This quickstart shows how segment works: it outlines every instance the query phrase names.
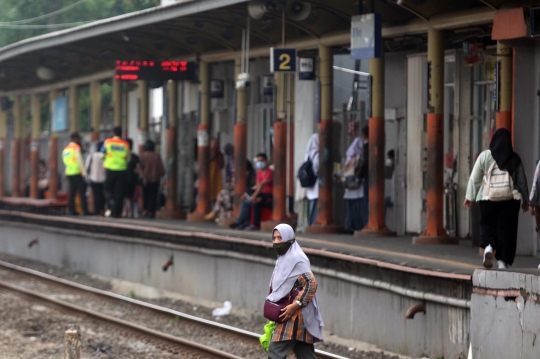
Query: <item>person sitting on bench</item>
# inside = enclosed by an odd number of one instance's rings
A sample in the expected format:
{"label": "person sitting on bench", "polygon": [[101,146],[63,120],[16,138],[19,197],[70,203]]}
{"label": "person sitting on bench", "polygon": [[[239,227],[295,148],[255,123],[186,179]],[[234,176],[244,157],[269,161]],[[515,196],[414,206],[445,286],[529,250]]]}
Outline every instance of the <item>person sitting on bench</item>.
{"label": "person sitting on bench", "polygon": [[[272,207],[273,203],[273,178],[274,174],[273,170],[269,168],[268,164],[267,155],[264,153],[259,153],[256,157],[255,168],[257,169],[256,180],[256,185],[242,197],[242,203],[239,215],[236,221],[229,226],[233,228],[251,230],[260,230],[261,214],[262,207]],[[251,210],[253,210],[253,222],[250,226]]]}

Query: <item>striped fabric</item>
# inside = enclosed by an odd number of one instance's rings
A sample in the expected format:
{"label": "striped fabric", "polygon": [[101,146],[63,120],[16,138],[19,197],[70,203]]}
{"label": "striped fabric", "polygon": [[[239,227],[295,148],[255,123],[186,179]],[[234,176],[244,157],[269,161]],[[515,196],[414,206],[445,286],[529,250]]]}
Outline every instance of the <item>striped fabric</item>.
{"label": "striped fabric", "polygon": [[[302,311],[298,310],[296,314],[287,321],[282,323],[276,323],[277,325],[275,330],[272,335],[272,342],[277,342],[291,340],[293,339],[307,343],[315,343],[320,341],[319,339],[314,337],[305,329],[303,321]],[[310,271],[309,273],[305,273],[299,276],[295,284],[295,287],[302,287],[301,291],[295,299],[301,301],[303,306],[307,305],[312,299],[315,294],[317,287],[316,279]]]}

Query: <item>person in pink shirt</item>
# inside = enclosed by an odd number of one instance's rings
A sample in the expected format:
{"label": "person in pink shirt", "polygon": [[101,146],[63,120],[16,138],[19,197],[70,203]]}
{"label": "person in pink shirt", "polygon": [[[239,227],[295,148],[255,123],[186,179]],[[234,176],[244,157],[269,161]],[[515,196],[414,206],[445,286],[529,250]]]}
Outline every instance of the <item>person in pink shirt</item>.
{"label": "person in pink shirt", "polygon": [[[272,207],[273,203],[273,184],[274,172],[268,165],[267,155],[264,153],[259,153],[256,157],[255,167],[257,171],[256,178],[256,185],[243,196],[240,213],[236,221],[229,226],[233,228],[251,230],[260,230],[261,212],[262,207]],[[253,209],[253,224],[250,225],[251,212]]]}

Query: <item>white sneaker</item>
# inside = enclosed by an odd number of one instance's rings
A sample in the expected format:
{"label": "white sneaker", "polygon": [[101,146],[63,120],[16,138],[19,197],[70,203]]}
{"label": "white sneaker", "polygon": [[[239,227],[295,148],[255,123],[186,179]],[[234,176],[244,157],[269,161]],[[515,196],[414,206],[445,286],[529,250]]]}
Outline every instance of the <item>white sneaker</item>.
{"label": "white sneaker", "polygon": [[110,217],[111,215],[111,210],[107,210],[104,215],[106,216],[104,217]]}
{"label": "white sneaker", "polygon": [[491,245],[489,245],[484,249],[484,253],[483,266],[486,268],[492,268],[493,264],[492,265],[493,253],[493,249]]}
{"label": "white sneaker", "polygon": [[508,265],[504,262],[500,260],[498,260],[498,269],[507,269],[508,267]]}

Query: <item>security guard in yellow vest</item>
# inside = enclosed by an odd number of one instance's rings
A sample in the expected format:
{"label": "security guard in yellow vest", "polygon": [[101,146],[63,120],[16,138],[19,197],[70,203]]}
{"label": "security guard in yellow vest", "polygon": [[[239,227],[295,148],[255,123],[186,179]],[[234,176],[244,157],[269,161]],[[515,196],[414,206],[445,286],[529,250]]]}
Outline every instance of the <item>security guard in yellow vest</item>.
{"label": "security guard in yellow vest", "polygon": [[83,215],[88,215],[86,193],[86,184],[85,180],[87,173],[83,162],[80,143],[81,139],[77,132],[71,134],[71,141],[64,149],[62,153],[62,157],[65,168],[65,176],[67,177],[69,184],[69,192],[68,209],[70,215],[78,215],[75,209],[75,198],[77,192],[79,194],[83,211]]}
{"label": "security guard in yellow vest", "polygon": [[106,175],[104,187],[110,212],[106,211],[106,216],[109,212],[111,217],[117,218],[121,218],[123,204],[124,192],[126,186],[127,174],[127,166],[130,159],[130,150],[129,145],[125,140],[121,139],[122,128],[118,126],[113,129],[114,137],[105,140],[104,144],[101,151],[104,153],[104,164]]}

